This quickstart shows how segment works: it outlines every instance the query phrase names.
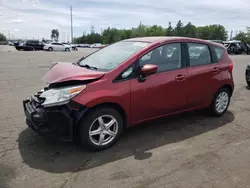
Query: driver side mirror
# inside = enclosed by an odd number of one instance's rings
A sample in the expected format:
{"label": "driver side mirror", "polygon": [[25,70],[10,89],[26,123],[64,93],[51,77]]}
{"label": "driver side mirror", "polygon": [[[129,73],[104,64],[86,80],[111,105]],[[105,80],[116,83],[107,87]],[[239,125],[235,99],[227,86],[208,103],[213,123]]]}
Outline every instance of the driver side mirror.
{"label": "driver side mirror", "polygon": [[140,71],[139,80],[141,82],[145,81],[146,77],[156,73],[158,69],[158,66],[157,65],[149,64],[145,64],[141,69]]}
{"label": "driver side mirror", "polygon": [[145,64],[141,69],[140,73],[145,76],[148,76],[156,73],[158,69],[158,66],[157,65],[149,64]]}

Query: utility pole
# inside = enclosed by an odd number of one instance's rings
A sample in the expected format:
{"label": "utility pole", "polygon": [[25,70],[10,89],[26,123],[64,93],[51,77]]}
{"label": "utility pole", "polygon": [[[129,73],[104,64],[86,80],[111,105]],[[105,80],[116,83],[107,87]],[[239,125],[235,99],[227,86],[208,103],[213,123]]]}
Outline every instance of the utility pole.
{"label": "utility pole", "polygon": [[231,40],[232,40],[233,30],[231,30],[230,39]]}
{"label": "utility pole", "polygon": [[70,10],[71,24],[71,43],[73,43],[73,24],[72,21],[73,23],[72,18],[72,6],[70,6]]}

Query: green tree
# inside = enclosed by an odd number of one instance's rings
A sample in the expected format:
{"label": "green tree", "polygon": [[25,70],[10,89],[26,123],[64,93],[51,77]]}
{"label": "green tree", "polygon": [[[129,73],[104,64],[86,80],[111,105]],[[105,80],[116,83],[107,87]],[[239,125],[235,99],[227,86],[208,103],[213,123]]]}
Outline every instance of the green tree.
{"label": "green tree", "polygon": [[223,40],[223,41],[227,39],[227,33],[224,27],[225,26],[219,25],[215,25],[215,24],[213,25],[204,26],[200,27],[197,27],[197,31],[196,35],[198,39],[199,38],[209,40]]}
{"label": "green tree", "polygon": [[196,36],[196,26],[194,26],[190,21],[188,24],[183,27],[184,32],[184,36],[186,37],[190,37],[195,38]]}
{"label": "green tree", "polygon": [[150,27],[145,27],[145,36],[165,36],[165,29],[163,27],[155,25],[154,25]]}
{"label": "green tree", "polygon": [[59,33],[58,29],[52,29],[51,34],[51,40],[53,40],[58,41],[59,37]]}
{"label": "green tree", "polygon": [[[95,32],[93,25],[90,30],[90,34],[84,34],[80,37],[74,39],[75,43],[89,43],[89,44],[101,42],[105,44],[110,44],[122,40],[130,38],[138,37],[153,36],[178,36],[195,37],[203,39],[212,40],[227,40],[227,33],[223,25],[213,25],[203,26],[197,27],[190,22],[184,26],[180,19],[174,29],[171,25],[171,22],[169,22],[168,28],[164,28],[158,25],[147,26],[140,23],[139,27],[128,29],[124,29],[110,28],[104,29],[101,34]],[[247,33],[245,33],[246,37],[250,36],[250,27]]]}
{"label": "green tree", "polygon": [[7,41],[7,39],[5,35],[1,33],[0,34],[0,41]]}
{"label": "green tree", "polygon": [[109,28],[105,29],[102,33],[102,43],[106,44],[110,44],[116,42],[120,40],[122,40],[122,38],[121,33],[122,35],[122,30],[119,30],[115,28]]}
{"label": "green tree", "polygon": [[182,24],[181,20],[179,20],[174,30],[175,36],[184,36],[184,32],[183,23]]}
{"label": "green tree", "polygon": [[171,24],[171,22],[169,22],[169,25],[167,29],[166,30],[166,36],[174,36],[174,29]]}
{"label": "green tree", "polygon": [[235,40],[239,40],[243,42],[248,42],[248,38],[246,33],[242,32],[239,32],[234,38]]}
{"label": "green tree", "polygon": [[237,34],[234,38],[235,40],[239,40],[243,42],[250,43],[250,28],[248,27],[247,26],[247,31],[246,32],[242,32],[242,31]]}

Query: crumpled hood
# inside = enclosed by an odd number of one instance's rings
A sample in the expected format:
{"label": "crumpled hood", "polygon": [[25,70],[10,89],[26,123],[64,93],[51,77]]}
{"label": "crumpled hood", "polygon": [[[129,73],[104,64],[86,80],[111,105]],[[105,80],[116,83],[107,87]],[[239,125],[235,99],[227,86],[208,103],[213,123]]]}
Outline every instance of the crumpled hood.
{"label": "crumpled hood", "polygon": [[90,70],[83,67],[80,67],[71,63],[59,62],[50,69],[43,78],[42,80],[48,84],[74,80],[81,80],[83,81],[88,80],[97,79],[101,77],[105,74],[105,72],[95,71]]}

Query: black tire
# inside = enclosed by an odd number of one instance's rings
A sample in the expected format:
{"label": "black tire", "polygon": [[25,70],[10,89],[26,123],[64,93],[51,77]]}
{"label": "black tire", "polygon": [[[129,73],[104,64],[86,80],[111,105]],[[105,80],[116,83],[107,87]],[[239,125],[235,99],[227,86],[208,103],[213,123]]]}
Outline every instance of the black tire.
{"label": "black tire", "polygon": [[[98,108],[92,110],[91,112],[81,119],[80,123],[79,124],[80,141],[83,146],[89,148],[87,149],[96,150],[101,150],[109,148],[119,139],[123,131],[123,119],[120,113],[116,110],[107,106],[108,107],[96,107]],[[111,141],[105,145],[98,145],[94,143],[91,140],[89,132],[90,129],[92,124],[93,124],[98,117],[105,116],[103,115],[108,115],[114,117],[116,120],[117,124],[116,124],[118,128],[116,136],[114,137],[112,141]],[[110,136],[108,135],[107,135],[108,137]]]}
{"label": "black tire", "polygon": [[[230,103],[231,95],[231,94],[228,88],[221,88],[216,94],[210,107],[210,111],[211,115],[218,117],[222,116],[227,110]],[[216,107],[216,101],[218,98],[220,94],[223,94],[221,93],[227,94],[228,100],[226,107],[223,111],[220,112]]]}
{"label": "black tire", "polygon": [[53,51],[53,48],[51,47],[48,48],[49,51]]}
{"label": "black tire", "polygon": [[247,81],[247,84],[249,88],[250,86],[250,81]]}
{"label": "black tire", "polygon": [[65,48],[65,51],[68,52],[71,50],[69,48]]}

